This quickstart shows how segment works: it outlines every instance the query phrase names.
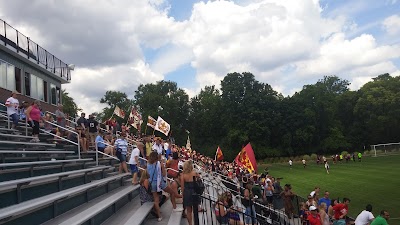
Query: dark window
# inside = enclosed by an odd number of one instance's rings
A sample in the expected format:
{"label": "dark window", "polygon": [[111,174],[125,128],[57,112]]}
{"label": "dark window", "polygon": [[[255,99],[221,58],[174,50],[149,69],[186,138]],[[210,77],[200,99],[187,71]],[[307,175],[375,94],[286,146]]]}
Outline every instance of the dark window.
{"label": "dark window", "polygon": [[48,91],[47,82],[45,81],[43,81],[44,93],[44,102],[48,102]]}
{"label": "dark window", "polygon": [[56,86],[54,84],[50,84],[51,98],[51,104],[56,105],[57,103],[57,99]]}
{"label": "dark window", "polygon": [[30,74],[26,72],[25,75],[25,94],[26,96],[30,96],[31,95],[30,88]]}
{"label": "dark window", "polygon": [[21,93],[23,92],[21,90],[22,86],[21,88],[22,84],[21,73],[21,69],[20,69],[16,67],[15,68],[15,77],[16,85],[15,90]]}

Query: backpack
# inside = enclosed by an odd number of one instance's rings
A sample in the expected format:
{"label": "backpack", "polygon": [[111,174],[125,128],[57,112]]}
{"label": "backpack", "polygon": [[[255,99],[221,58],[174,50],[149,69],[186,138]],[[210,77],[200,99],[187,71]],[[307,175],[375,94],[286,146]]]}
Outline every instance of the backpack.
{"label": "backpack", "polygon": [[200,179],[202,178],[196,178],[196,180],[194,182],[194,189],[196,193],[196,194],[201,195],[202,195],[205,189],[205,186],[202,180]]}

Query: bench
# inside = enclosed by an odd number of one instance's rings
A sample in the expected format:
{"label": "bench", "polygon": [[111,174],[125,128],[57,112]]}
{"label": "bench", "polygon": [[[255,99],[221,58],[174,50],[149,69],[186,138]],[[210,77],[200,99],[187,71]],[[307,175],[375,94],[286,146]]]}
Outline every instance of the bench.
{"label": "bench", "polygon": [[[54,211],[52,216],[50,217],[55,218],[58,214],[57,209],[57,205],[60,201],[65,200],[94,189],[101,186],[109,184],[111,182],[119,180],[122,182],[123,178],[130,177],[130,173],[127,173],[91,182],[87,184],[72,188],[48,195],[30,200],[19,204],[10,206],[6,208],[0,209],[0,224],[4,224],[21,216],[32,213],[39,209],[43,208],[47,206],[52,206]],[[42,218],[40,219],[44,220],[47,218]],[[89,199],[85,200],[89,202]],[[43,221],[37,223],[43,223]]]}
{"label": "bench", "polygon": [[42,151],[40,150],[36,151],[32,151],[14,150],[0,150],[0,154],[72,154],[76,152],[72,151]]}
{"label": "bench", "polygon": [[0,168],[10,167],[23,166],[43,165],[52,164],[58,164],[63,163],[61,164],[76,162],[81,162],[92,161],[92,159],[76,159],[72,160],[64,160],[46,161],[40,161],[28,162],[10,163],[4,163],[0,164]]}
{"label": "bench", "polygon": [[[91,221],[91,219],[104,210],[111,206],[122,198],[131,193],[135,191],[138,191],[139,187],[139,185],[130,185],[109,196],[103,200],[88,208],[75,215],[72,217],[65,218],[62,223],[58,224],[61,225],[78,225],[83,224],[88,221],[90,221],[90,225],[95,223]],[[132,224],[136,224],[134,223],[129,223]]]}
{"label": "bench", "polygon": [[24,138],[31,139],[35,137],[31,136],[20,135],[12,134],[6,134],[0,133],[0,136],[3,137],[19,138]]}
{"label": "bench", "polygon": [[147,216],[148,214],[152,209],[154,205],[154,203],[152,202],[146,202],[137,210],[136,211],[124,224],[125,225],[137,224],[141,224]]}
{"label": "bench", "polygon": [[[60,191],[67,188],[63,188],[62,181],[65,178],[82,176],[82,174],[84,175],[83,179],[85,184],[89,182],[88,178],[88,174],[96,172],[101,170],[101,178],[105,177],[104,171],[112,167],[107,166],[100,166],[86,169],[77,170],[66,172],[52,174],[39,176],[35,177],[25,178],[15,180],[0,182],[0,196],[6,196],[5,193],[8,195],[10,192],[14,194],[14,190],[17,195],[13,194],[15,200],[15,204],[20,203],[27,200],[23,200],[28,196],[23,197],[25,194],[22,193],[22,189],[30,185],[36,186],[40,185],[47,189],[42,185],[48,185],[49,183],[53,183],[53,186],[58,186],[57,191]],[[3,208],[12,204],[1,201],[0,200],[0,208]],[[44,193],[41,193],[40,196],[44,195]]]}
{"label": "bench", "polygon": [[10,141],[4,141],[0,140],[0,144],[4,144],[19,145],[26,145],[37,146],[41,146],[56,147],[56,145],[55,144],[51,144],[38,142],[26,142]]}

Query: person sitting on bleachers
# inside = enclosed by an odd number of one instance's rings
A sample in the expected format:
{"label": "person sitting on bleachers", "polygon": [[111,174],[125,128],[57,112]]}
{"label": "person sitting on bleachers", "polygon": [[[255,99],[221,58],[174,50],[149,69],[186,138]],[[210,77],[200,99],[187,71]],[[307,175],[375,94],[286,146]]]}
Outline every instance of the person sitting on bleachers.
{"label": "person sitting on bleachers", "polygon": [[[112,146],[108,144],[108,142],[103,139],[103,134],[100,130],[95,140],[95,144],[97,145],[97,149],[102,152],[109,155],[114,156],[113,152],[113,148]],[[105,156],[106,155],[103,155],[103,159]],[[108,145],[105,144],[107,143]]]}
{"label": "person sitting on bleachers", "polygon": [[75,129],[75,132],[78,133],[78,135],[72,132],[69,132],[68,139],[76,143],[78,142],[78,136],[80,133],[80,137],[79,143],[80,141],[80,146],[83,152],[86,152],[88,150],[87,147],[87,140],[84,133],[79,131],[81,129],[78,125]]}

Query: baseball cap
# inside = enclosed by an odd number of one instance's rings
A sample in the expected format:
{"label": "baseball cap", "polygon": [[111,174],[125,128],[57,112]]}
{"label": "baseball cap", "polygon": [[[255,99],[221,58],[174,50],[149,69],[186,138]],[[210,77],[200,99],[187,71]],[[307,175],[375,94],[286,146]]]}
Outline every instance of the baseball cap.
{"label": "baseball cap", "polygon": [[312,205],[312,206],[309,207],[309,210],[312,211],[317,210],[317,208],[316,207]]}

